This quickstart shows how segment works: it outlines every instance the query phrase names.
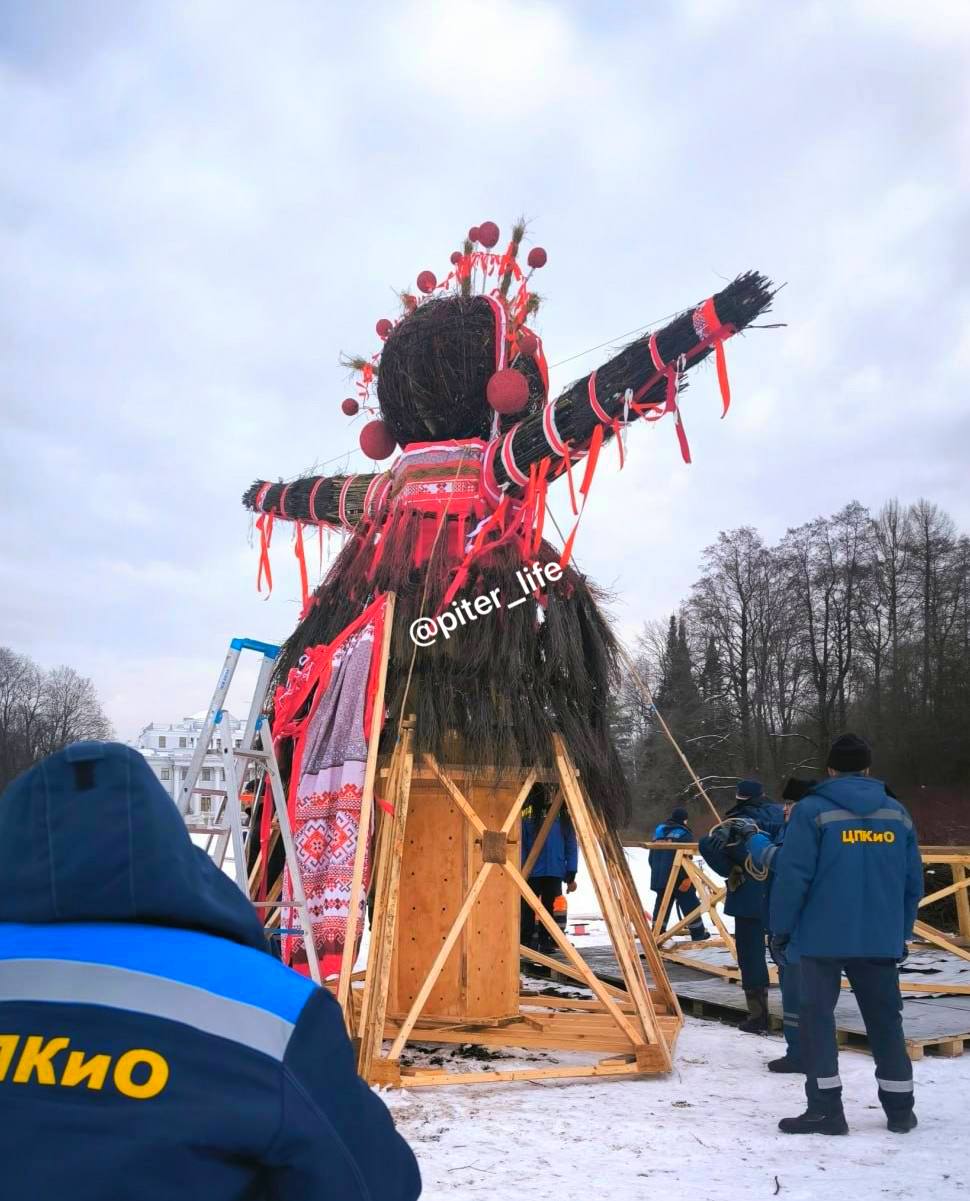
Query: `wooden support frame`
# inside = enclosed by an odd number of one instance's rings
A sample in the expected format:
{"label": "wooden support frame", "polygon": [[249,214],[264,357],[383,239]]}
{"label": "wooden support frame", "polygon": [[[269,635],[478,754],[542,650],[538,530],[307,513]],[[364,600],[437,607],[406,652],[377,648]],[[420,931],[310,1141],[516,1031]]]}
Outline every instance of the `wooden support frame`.
{"label": "wooden support frame", "polygon": [[[653,941],[662,959],[736,981],[740,976],[733,936],[727,931],[719,907],[726,895],[726,888],[712,879],[696,860],[698,843],[639,841],[628,845],[674,852],[674,859],[664,893],[656,907]],[[970,847],[925,846],[920,848],[923,865],[946,865],[952,869],[952,883],[924,896],[919,903],[920,910],[952,894],[956,904],[958,933],[943,931],[920,919],[914,925],[914,935],[919,941],[945,951],[966,962],[970,960]],[[671,910],[674,885],[682,869],[698,892],[700,905],[665,931],[662,927]],[[910,982],[903,976],[900,983],[902,993],[925,994],[970,995],[970,984],[950,982]],[[672,941],[706,913],[718,931],[720,938],[700,943],[696,946]],[[731,963],[713,963],[693,952],[720,945],[729,953]],[[776,968],[769,966],[772,983],[776,982]]]}
{"label": "wooden support frame", "polygon": [[[432,754],[422,754],[417,767],[413,750],[414,725],[406,726],[385,771],[395,812],[382,816],[375,875],[374,909],[367,969],[362,987],[354,988],[350,979],[343,1010],[358,1043],[358,1070],[370,1083],[413,1087],[443,1084],[592,1076],[628,1076],[669,1071],[683,1017],[655,946],[620,843],[590,806],[564,743],[557,736],[551,749],[558,790],[525,865],[502,851],[518,846],[512,836],[535,781],[551,782],[549,769],[538,765],[522,774],[522,782],[499,830],[484,820],[454,776],[469,769],[444,768]],[[455,1020],[425,1016],[423,1012],[488,880],[503,873],[545,928],[566,962],[520,947],[521,956],[549,966],[588,988],[593,997],[580,1003],[544,1004],[544,997],[519,996],[517,1014],[496,1020]],[[390,975],[395,943],[401,866],[412,781],[418,771],[422,780],[437,780],[470,831],[476,853],[474,877],[405,1013],[389,1013]],[[618,988],[600,980],[564,935],[528,882],[528,874],[556,816],[564,806],[570,815],[620,965],[625,988]],[[504,1072],[450,1072],[402,1067],[401,1056],[410,1041],[456,1043],[609,1052],[609,1057],[590,1064]],[[641,963],[638,936],[650,974]]]}

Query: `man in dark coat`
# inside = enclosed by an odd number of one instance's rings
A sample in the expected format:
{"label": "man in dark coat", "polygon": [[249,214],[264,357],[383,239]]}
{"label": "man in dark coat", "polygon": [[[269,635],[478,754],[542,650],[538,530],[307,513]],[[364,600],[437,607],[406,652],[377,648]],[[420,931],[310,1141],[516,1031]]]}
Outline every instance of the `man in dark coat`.
{"label": "man in dark coat", "polygon": [[[774,838],[760,832],[755,822],[748,818],[729,819],[711,832],[712,842],[737,864],[753,867],[759,878],[767,872],[764,914],[770,942],[771,932],[769,915],[771,891],[775,878],[774,870],[794,805],[810,792],[817,781],[791,777],[786,783],[783,793],[785,824]],[[768,1070],[775,1073],[803,1073],[800,1040],[800,974],[797,958],[791,953],[787,959],[777,963],[782,998],[783,1032],[786,1044],[786,1055],[768,1062]]]}
{"label": "man in dark coat", "polygon": [[806,1071],[807,1111],[798,1117],[782,1119],[778,1126],[786,1133],[846,1134],[848,1129],[843,1110],[834,1014],[843,970],[848,978],[864,1020],[875,1063],[878,1094],[891,1131],[904,1133],[916,1126],[911,1064],[907,1054],[902,1024],[898,966],[905,957],[923,888],[922,864],[912,821],[904,806],[889,795],[882,781],[870,777],[871,751],[865,740],[847,733],[833,743],[827,762],[828,779],[817,786],[796,808],[777,861],[770,917],[775,955],[784,961],[796,954],[800,963],[802,1052]]}
{"label": "man in dark coat", "polygon": [[[768,1028],[768,994],[769,978],[766,955],[765,880],[752,877],[741,864],[735,863],[708,835],[700,841],[699,848],[705,860],[714,871],[728,879],[728,890],[724,908],[725,914],[734,918],[734,933],[741,978],[749,1015],[738,1027],[742,1032],[763,1034]],[[734,805],[725,818],[747,818],[772,839],[778,836],[785,824],[782,807],[765,798],[763,787],[758,780],[746,779],[738,782]]]}
{"label": "man in dark coat", "polygon": [[246,896],[191,840],[178,811],[140,754],[118,743],[76,743],[37,765],[10,785],[0,798],[0,881],[0,1144],[4,1196],[46,1201],[163,1201],[176,1197],[223,1201],[415,1201],[422,1185],[415,1160],[380,1100],[358,1076],[340,1009],[328,992],[280,964],[267,951],[261,922]]}
{"label": "man in dark coat", "polygon": [[[650,888],[656,895],[658,908],[666,891],[676,852],[654,848],[649,851],[648,862],[651,873]],[[676,807],[671,813],[669,818],[657,826],[652,841],[689,842],[694,840],[688,822],[688,811],[682,807]],[[700,903],[697,893],[685,871],[681,868],[674,886],[673,901],[681,918],[696,910]],[[688,928],[692,941],[706,941],[710,936],[705,927],[702,918],[698,917]],[[664,925],[666,929],[673,906],[668,909]]]}

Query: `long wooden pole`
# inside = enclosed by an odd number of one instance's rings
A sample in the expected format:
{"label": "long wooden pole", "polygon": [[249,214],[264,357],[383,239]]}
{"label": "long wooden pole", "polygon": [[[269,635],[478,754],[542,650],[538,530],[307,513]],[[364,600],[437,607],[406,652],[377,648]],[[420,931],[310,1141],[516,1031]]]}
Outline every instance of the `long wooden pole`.
{"label": "long wooden pole", "polygon": [[373,703],[356,850],[353,868],[348,916],[338,984],[337,997],[349,1031],[353,1036],[352,1017],[348,1005],[351,980],[356,953],[365,861],[370,837],[379,741],[384,712],[384,696],[396,598],[394,592],[386,595],[380,654],[378,681]]}
{"label": "long wooden pole", "polygon": [[722,818],[690,763],[657,707],[650,689],[639,673],[631,657],[622,645],[618,645],[618,655],[629,672],[642,696],[657,719],[665,735],[683,763],[699,792],[707,803],[716,821],[720,823]]}

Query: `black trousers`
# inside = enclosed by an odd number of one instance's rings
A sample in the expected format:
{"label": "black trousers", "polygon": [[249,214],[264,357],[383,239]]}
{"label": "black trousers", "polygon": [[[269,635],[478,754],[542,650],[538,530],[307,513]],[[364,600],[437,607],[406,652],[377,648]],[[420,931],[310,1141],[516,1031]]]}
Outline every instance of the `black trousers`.
{"label": "black trousers", "polygon": [[745,992],[767,989],[769,985],[769,978],[766,955],[766,930],[761,917],[735,917],[735,929],[734,933],[742,985]]}
{"label": "black trousers", "polygon": [[[539,948],[556,946],[546,928],[539,923],[533,908],[523,900],[521,906],[521,940],[523,945],[532,947],[538,925]],[[528,879],[529,885],[542,901],[546,910],[552,915],[555,900],[562,894],[562,878],[553,876],[538,876]]]}
{"label": "black trousers", "polygon": [[[669,907],[666,919],[664,923],[664,931],[670,925],[675,907],[681,919],[699,907],[700,901],[695,888],[691,885],[681,891],[680,885],[683,881],[679,881],[673,893],[673,904]],[[702,919],[698,918],[687,928],[693,937],[706,932]],[[662,895],[662,891],[658,896],[658,906]],[[682,879],[688,879],[685,874]]]}
{"label": "black trousers", "polygon": [[902,1004],[896,960],[857,958],[838,959],[802,957],[799,964],[801,996],[800,1028],[802,1059],[806,1074],[806,1092],[810,1108],[823,1112],[838,1112],[842,1105],[842,1088],[838,1070],[838,1054],[834,1011],[840,994],[841,975],[844,970],[859,1006],[874,1059],[879,1100],[888,1115],[909,1112],[914,1104],[912,1066],[906,1051],[901,1015]]}

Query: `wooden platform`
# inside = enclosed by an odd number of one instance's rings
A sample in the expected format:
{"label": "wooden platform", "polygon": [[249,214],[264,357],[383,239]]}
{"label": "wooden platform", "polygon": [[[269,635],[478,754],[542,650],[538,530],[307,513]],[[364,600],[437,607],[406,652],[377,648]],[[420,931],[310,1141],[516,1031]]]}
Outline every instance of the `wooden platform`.
{"label": "wooden platform", "polygon": [[[903,1022],[910,1059],[919,1060],[928,1052],[948,1057],[961,1056],[965,1048],[970,1049],[970,996],[905,995],[903,1002]],[[721,1020],[739,1019],[746,1011],[744,996],[739,985],[709,974],[671,962],[668,966],[669,978],[685,1012]],[[840,1044],[848,1049],[869,1050],[861,1014],[850,990],[844,988],[836,1009],[836,1025]],[[583,957],[601,979],[611,982],[618,976],[609,948],[590,948],[581,950]],[[773,1027],[780,1032],[782,1011],[780,991],[773,987],[768,994]]]}

